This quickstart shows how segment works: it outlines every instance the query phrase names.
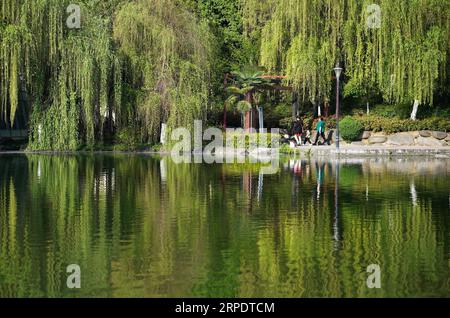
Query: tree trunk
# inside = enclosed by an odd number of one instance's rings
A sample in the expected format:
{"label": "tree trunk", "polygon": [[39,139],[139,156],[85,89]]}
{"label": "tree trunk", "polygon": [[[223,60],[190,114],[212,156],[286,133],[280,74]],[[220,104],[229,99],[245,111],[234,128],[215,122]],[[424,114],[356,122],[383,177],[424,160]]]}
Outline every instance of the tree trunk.
{"label": "tree trunk", "polygon": [[328,117],[329,115],[329,103],[327,100],[324,104],[324,113],[325,117]]}
{"label": "tree trunk", "polygon": [[252,128],[255,128],[257,124],[258,118],[258,114],[255,108],[253,106],[250,110],[245,113],[245,123],[244,128],[247,132],[248,131]]}
{"label": "tree trunk", "polygon": [[[257,117],[257,113],[254,107],[252,106],[250,110],[245,113],[245,123],[244,128],[247,132],[248,131],[252,128],[255,128],[258,119]],[[247,93],[245,98],[248,103],[253,104],[253,95],[250,91],[249,93]]]}
{"label": "tree trunk", "polygon": [[314,118],[318,117],[318,105],[315,101],[313,104],[313,114]]}
{"label": "tree trunk", "polygon": [[411,120],[416,120],[417,112],[418,111],[419,101],[417,100],[415,100],[413,105],[413,109],[411,113]]}
{"label": "tree trunk", "polygon": [[227,127],[227,110],[226,103],[224,103],[223,114],[223,128],[226,129]]}
{"label": "tree trunk", "polygon": [[[223,128],[226,129],[227,127],[227,107],[226,103],[224,103],[223,112]],[[225,90],[228,84],[228,78],[229,74],[227,73],[226,72],[224,79],[224,86]]]}
{"label": "tree trunk", "polygon": [[244,126],[244,130],[246,130],[246,131],[250,129],[251,125],[251,111],[247,111],[246,113],[245,111]]}

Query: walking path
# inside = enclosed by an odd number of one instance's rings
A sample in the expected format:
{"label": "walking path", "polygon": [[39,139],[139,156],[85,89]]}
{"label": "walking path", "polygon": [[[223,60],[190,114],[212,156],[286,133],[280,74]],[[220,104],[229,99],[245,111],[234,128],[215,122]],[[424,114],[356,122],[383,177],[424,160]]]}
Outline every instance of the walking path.
{"label": "walking path", "polygon": [[338,155],[347,156],[359,156],[363,155],[372,156],[431,156],[450,159],[450,147],[435,147],[413,146],[382,146],[342,145],[338,152],[335,145],[327,146],[328,145],[318,146],[308,146],[295,147],[296,153],[305,155],[322,156]]}

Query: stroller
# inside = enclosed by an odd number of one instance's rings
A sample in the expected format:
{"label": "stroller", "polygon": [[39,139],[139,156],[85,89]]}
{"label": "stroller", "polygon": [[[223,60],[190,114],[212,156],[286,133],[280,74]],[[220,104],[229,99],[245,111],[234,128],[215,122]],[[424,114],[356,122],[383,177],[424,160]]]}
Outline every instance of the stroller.
{"label": "stroller", "polygon": [[287,134],[282,135],[281,139],[280,140],[281,144],[287,144],[291,147],[289,148],[295,148],[297,145],[297,143],[293,135],[290,135],[286,133]]}

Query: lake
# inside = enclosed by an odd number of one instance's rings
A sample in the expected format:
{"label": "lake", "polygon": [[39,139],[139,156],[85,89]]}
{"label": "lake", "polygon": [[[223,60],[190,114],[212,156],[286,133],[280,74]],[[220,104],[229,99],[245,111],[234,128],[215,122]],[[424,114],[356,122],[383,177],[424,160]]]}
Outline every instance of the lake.
{"label": "lake", "polygon": [[[1,154],[0,159],[0,297],[421,297],[450,296],[450,161],[445,159],[417,158],[390,159],[370,158],[331,160],[281,158],[279,173],[263,175],[259,164],[176,164],[168,157],[134,154],[49,155],[41,154]],[[77,264],[81,272],[81,289],[71,289],[66,284],[69,264]],[[367,268],[371,263],[380,267],[381,288],[368,288],[366,281],[369,275]]]}

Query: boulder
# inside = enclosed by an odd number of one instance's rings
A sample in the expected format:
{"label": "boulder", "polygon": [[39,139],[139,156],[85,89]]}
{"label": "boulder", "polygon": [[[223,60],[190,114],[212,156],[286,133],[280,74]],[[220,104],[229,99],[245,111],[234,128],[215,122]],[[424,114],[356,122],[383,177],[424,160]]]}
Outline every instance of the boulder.
{"label": "boulder", "polygon": [[416,144],[416,145],[421,146],[434,147],[438,147],[445,146],[447,142],[439,140],[433,138],[429,138],[420,136],[415,140]]}
{"label": "boulder", "polygon": [[445,141],[450,142],[450,134],[448,134],[448,135],[445,139]]}
{"label": "boulder", "polygon": [[381,144],[386,142],[387,141],[387,137],[385,136],[380,135],[376,136],[372,136],[368,139],[368,143],[371,144]]}
{"label": "boulder", "polygon": [[391,145],[396,145],[405,146],[414,145],[414,138],[412,134],[406,133],[398,133],[396,134],[390,135],[388,138],[387,143]]}
{"label": "boulder", "polygon": [[360,141],[355,141],[357,142],[352,142],[351,145],[354,146],[365,146],[365,143],[364,143]]}
{"label": "boulder", "polygon": [[369,131],[364,131],[362,135],[362,139],[369,139],[371,136],[371,132]]}
{"label": "boulder", "polygon": [[445,132],[436,131],[432,131],[431,133],[432,137],[433,137],[439,140],[445,140],[443,139],[447,138],[447,133]]}
{"label": "boulder", "polygon": [[419,131],[420,138],[421,137],[431,137],[431,132],[429,131]]}

